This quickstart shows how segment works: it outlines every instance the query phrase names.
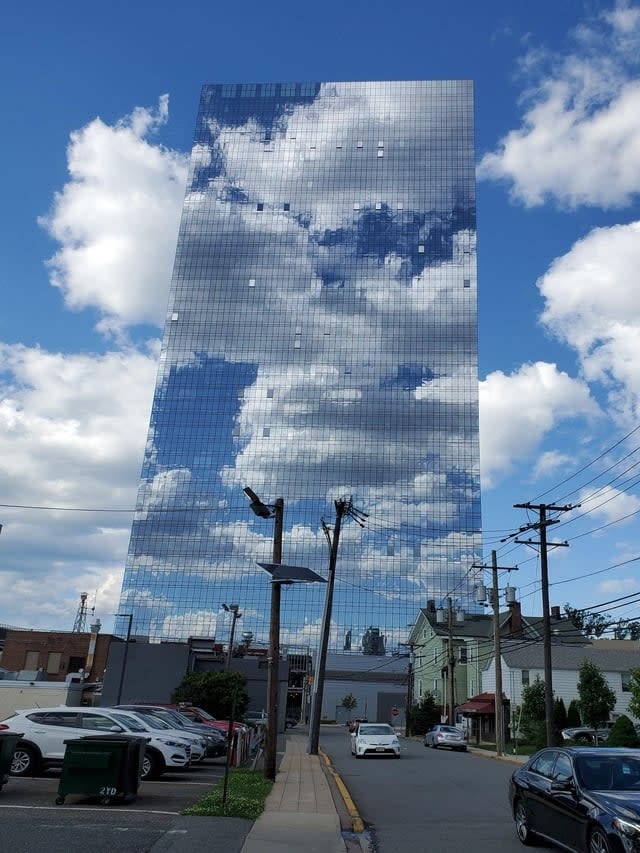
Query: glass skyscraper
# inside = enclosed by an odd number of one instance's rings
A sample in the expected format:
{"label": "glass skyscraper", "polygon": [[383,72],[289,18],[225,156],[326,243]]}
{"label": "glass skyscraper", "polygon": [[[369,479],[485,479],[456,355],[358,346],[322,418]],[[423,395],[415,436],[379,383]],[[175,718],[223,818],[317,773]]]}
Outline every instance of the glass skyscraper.
{"label": "glass skyscraper", "polygon": [[[349,517],[342,522],[329,648],[357,652],[393,651],[407,637],[409,626],[428,599],[473,609],[474,563],[480,555],[474,139],[472,83],[468,81],[221,84],[203,87],[178,241],[153,407],[119,609],[132,615],[133,633],[166,640],[207,635],[226,643],[232,618],[220,605],[237,603],[243,615],[238,631],[252,632],[254,645],[267,642],[269,618],[269,576],[256,565],[272,557],[273,521],[253,515],[242,488],[249,486],[266,505],[284,499],[283,563],[307,567],[326,577],[329,551],[323,525],[335,522],[334,500],[351,497],[356,508],[369,515],[362,527]],[[326,589],[323,584],[292,584],[282,594],[282,646],[316,647]]]}

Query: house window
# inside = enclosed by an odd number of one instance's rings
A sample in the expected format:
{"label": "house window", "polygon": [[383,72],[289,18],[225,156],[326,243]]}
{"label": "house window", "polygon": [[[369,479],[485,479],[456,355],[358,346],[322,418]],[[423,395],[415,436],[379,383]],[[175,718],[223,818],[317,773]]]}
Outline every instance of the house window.
{"label": "house window", "polygon": [[460,647],[459,652],[459,661],[462,665],[467,663],[467,648],[465,647]]}
{"label": "house window", "polygon": [[39,651],[27,651],[25,657],[24,669],[30,671],[37,670],[39,666]]}
{"label": "house window", "polygon": [[522,670],[521,673],[521,682],[523,687],[525,686],[529,686],[530,682],[530,674],[528,670]]}
{"label": "house window", "polygon": [[423,691],[422,682],[420,679],[418,682],[418,695],[421,696]]}
{"label": "house window", "polygon": [[257,203],[257,205],[256,209],[260,212],[264,210],[264,203]]}
{"label": "house window", "polygon": [[61,657],[61,652],[51,652],[48,654],[47,665],[47,673],[52,674],[56,674],[60,671]]}
{"label": "house window", "polygon": [[284,212],[285,211],[290,211],[290,203],[286,202],[283,205]]}
{"label": "house window", "polygon": [[622,692],[631,692],[631,676],[630,672],[621,672]]}

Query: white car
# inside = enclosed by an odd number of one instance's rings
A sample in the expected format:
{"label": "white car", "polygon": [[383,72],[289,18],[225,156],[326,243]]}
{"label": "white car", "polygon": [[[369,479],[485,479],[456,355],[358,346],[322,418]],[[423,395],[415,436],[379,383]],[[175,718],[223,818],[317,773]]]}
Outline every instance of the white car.
{"label": "white car", "polygon": [[351,734],[351,752],[357,759],[369,755],[390,755],[396,758],[400,758],[400,744],[396,732],[390,725],[383,723],[367,723],[358,723],[357,727]]}
{"label": "white car", "polygon": [[171,737],[178,741],[182,741],[190,745],[191,751],[191,763],[198,763],[202,761],[206,754],[208,745],[206,739],[195,733],[190,732],[173,728],[163,720],[157,717],[146,716],[137,712],[112,709],[105,709],[103,710],[113,711],[131,718],[141,723],[152,736],[164,738]]}
{"label": "white car", "polygon": [[141,779],[154,779],[170,768],[189,768],[191,752],[189,744],[173,736],[153,736],[135,717],[107,709],[61,706],[53,708],[38,708],[18,711],[0,723],[0,729],[24,734],[14,752],[10,773],[15,776],[33,775],[46,766],[62,764],[66,747],[64,741],[94,735],[124,733],[150,738],[145,747]]}

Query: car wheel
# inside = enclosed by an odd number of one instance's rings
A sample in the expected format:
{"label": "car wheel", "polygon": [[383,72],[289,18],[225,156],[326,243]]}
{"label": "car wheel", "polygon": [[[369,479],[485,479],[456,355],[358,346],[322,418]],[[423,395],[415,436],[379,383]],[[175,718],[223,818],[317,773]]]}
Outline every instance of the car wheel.
{"label": "car wheel", "polygon": [[589,840],[589,853],[610,853],[611,847],[603,830],[598,827],[591,832]]}
{"label": "car wheel", "polygon": [[16,747],[13,755],[10,772],[14,776],[31,776],[38,772],[40,762],[39,757],[35,750],[31,747],[25,745]]}
{"label": "car wheel", "polygon": [[517,835],[521,843],[527,847],[536,843],[536,838],[535,833],[530,829],[526,807],[523,801],[519,799],[516,803],[514,811],[514,815]]}
{"label": "car wheel", "polygon": [[431,749],[436,749],[437,747],[436,743],[435,742],[431,743]]}
{"label": "car wheel", "polygon": [[164,769],[162,761],[156,753],[147,750],[144,755],[142,765],[141,780],[157,779],[162,773]]}

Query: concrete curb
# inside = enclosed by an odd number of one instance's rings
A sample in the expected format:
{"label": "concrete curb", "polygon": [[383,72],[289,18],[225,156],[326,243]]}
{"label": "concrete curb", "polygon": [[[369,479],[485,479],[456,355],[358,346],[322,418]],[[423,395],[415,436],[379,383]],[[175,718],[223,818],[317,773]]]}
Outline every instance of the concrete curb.
{"label": "concrete curb", "polygon": [[352,822],[352,831],[357,834],[364,832],[364,824],[344,782],[338,772],[333,768],[330,757],[321,750],[318,751],[325,763],[327,770],[330,773],[343,800]]}

